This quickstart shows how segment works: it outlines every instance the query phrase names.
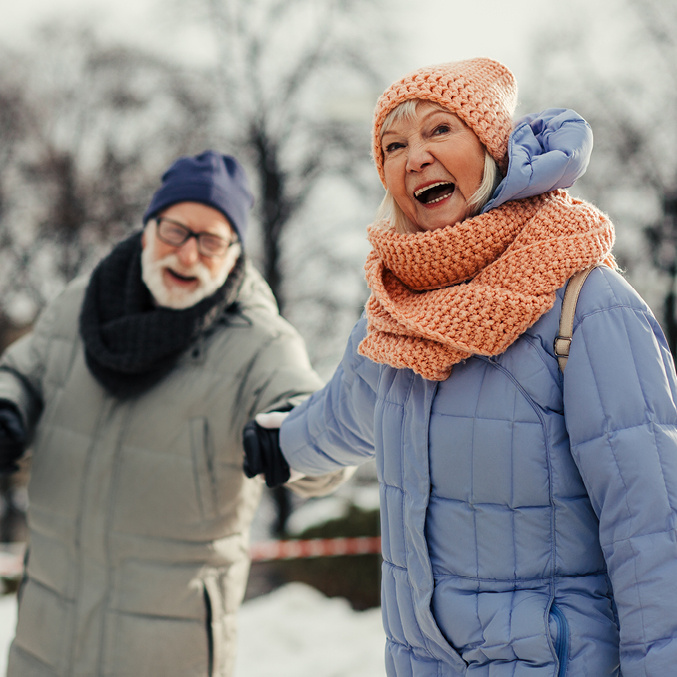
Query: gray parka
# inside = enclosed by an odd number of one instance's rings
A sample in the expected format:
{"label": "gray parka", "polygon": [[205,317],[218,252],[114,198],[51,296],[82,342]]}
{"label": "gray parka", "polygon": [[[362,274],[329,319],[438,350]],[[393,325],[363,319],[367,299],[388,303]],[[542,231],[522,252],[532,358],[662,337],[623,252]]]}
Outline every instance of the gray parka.
{"label": "gray parka", "polygon": [[[10,347],[0,362],[0,399],[15,402],[32,437],[33,456],[29,492],[29,545],[25,575],[19,594],[18,628],[8,659],[8,677],[221,677],[232,674],[235,643],[235,615],[243,597],[249,568],[248,532],[261,492],[261,482],[244,478],[241,440],[243,425],[258,412],[275,409],[309,393],[321,385],[308,360],[301,338],[278,314],[271,292],[257,273],[248,266],[235,313],[224,314],[158,385],[136,398],[121,401],[108,394],[91,375],[85,363],[77,324],[87,280],[75,281],[44,311],[33,332]],[[328,492],[344,475],[337,473],[294,483],[297,491],[308,495]]]}

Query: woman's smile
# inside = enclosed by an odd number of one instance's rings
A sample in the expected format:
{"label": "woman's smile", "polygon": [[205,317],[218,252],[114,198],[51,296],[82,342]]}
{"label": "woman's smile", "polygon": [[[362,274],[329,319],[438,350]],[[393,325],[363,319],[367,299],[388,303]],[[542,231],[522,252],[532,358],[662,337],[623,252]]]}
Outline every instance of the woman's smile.
{"label": "woman's smile", "polygon": [[455,184],[451,182],[446,182],[440,181],[419,189],[415,191],[414,195],[418,201],[425,205],[430,206],[438,204],[453,194],[455,190]]}

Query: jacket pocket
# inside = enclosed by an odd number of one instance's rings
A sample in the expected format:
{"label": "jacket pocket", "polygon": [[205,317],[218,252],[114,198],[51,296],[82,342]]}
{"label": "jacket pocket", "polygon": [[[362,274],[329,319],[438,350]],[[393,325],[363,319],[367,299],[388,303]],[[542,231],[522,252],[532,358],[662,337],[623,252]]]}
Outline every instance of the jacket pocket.
{"label": "jacket pocket", "polygon": [[559,667],[557,673],[557,677],[565,677],[568,665],[569,643],[569,627],[565,615],[557,605],[553,603],[550,609],[550,633]]}
{"label": "jacket pocket", "polygon": [[199,507],[203,518],[209,519],[217,517],[217,498],[213,446],[210,439],[208,421],[204,418],[195,418],[190,420],[190,434],[195,484]]}

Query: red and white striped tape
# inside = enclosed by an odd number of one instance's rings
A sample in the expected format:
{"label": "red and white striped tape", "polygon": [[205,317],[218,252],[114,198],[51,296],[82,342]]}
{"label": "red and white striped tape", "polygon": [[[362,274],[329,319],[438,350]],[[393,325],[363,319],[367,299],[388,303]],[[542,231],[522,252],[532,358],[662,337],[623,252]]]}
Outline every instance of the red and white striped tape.
{"label": "red and white striped tape", "polygon": [[250,548],[250,554],[252,561],[257,562],[266,561],[350,555],[371,554],[379,554],[381,550],[381,538],[377,537],[353,537],[322,539],[303,539],[258,542],[252,544]]}
{"label": "red and white striped tape", "polygon": [[[253,543],[250,548],[251,561],[258,562],[281,560],[369,554],[381,554],[381,537],[376,537],[352,537],[321,539],[302,539],[266,541]],[[0,552],[0,578],[14,578],[21,576],[23,565],[23,552]]]}

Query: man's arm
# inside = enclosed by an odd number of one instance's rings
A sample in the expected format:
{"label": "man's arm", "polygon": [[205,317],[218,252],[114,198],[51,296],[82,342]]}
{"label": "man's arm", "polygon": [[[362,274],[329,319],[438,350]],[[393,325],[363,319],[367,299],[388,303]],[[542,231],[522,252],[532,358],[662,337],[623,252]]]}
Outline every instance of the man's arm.
{"label": "man's arm", "polygon": [[[268,418],[261,416],[248,424],[245,439],[245,470],[250,477],[262,473],[270,487],[280,482],[280,478],[293,477],[294,471],[305,479],[292,481],[290,486],[298,491],[311,481],[327,483],[326,492],[351,475],[355,466],[373,457],[373,413],[378,366],[357,354],[357,347],[365,331],[364,321],[360,321],[353,330],[341,364],[328,384],[290,412],[288,420],[286,415],[275,414]],[[281,437],[278,428],[282,424]]]}
{"label": "man's arm", "polygon": [[[250,478],[262,473],[269,487],[286,484],[291,491],[305,498],[325,495],[333,491],[353,474],[355,468],[337,468],[312,476],[291,472],[279,449],[279,426],[285,415],[303,402],[314,392],[322,387],[322,381],[311,366],[303,340],[292,327],[282,322],[282,329],[260,352],[250,370],[248,390],[251,394],[252,405],[245,413],[247,417],[243,423],[243,442],[245,453],[244,471]],[[262,415],[272,422],[264,428],[253,422]]]}

